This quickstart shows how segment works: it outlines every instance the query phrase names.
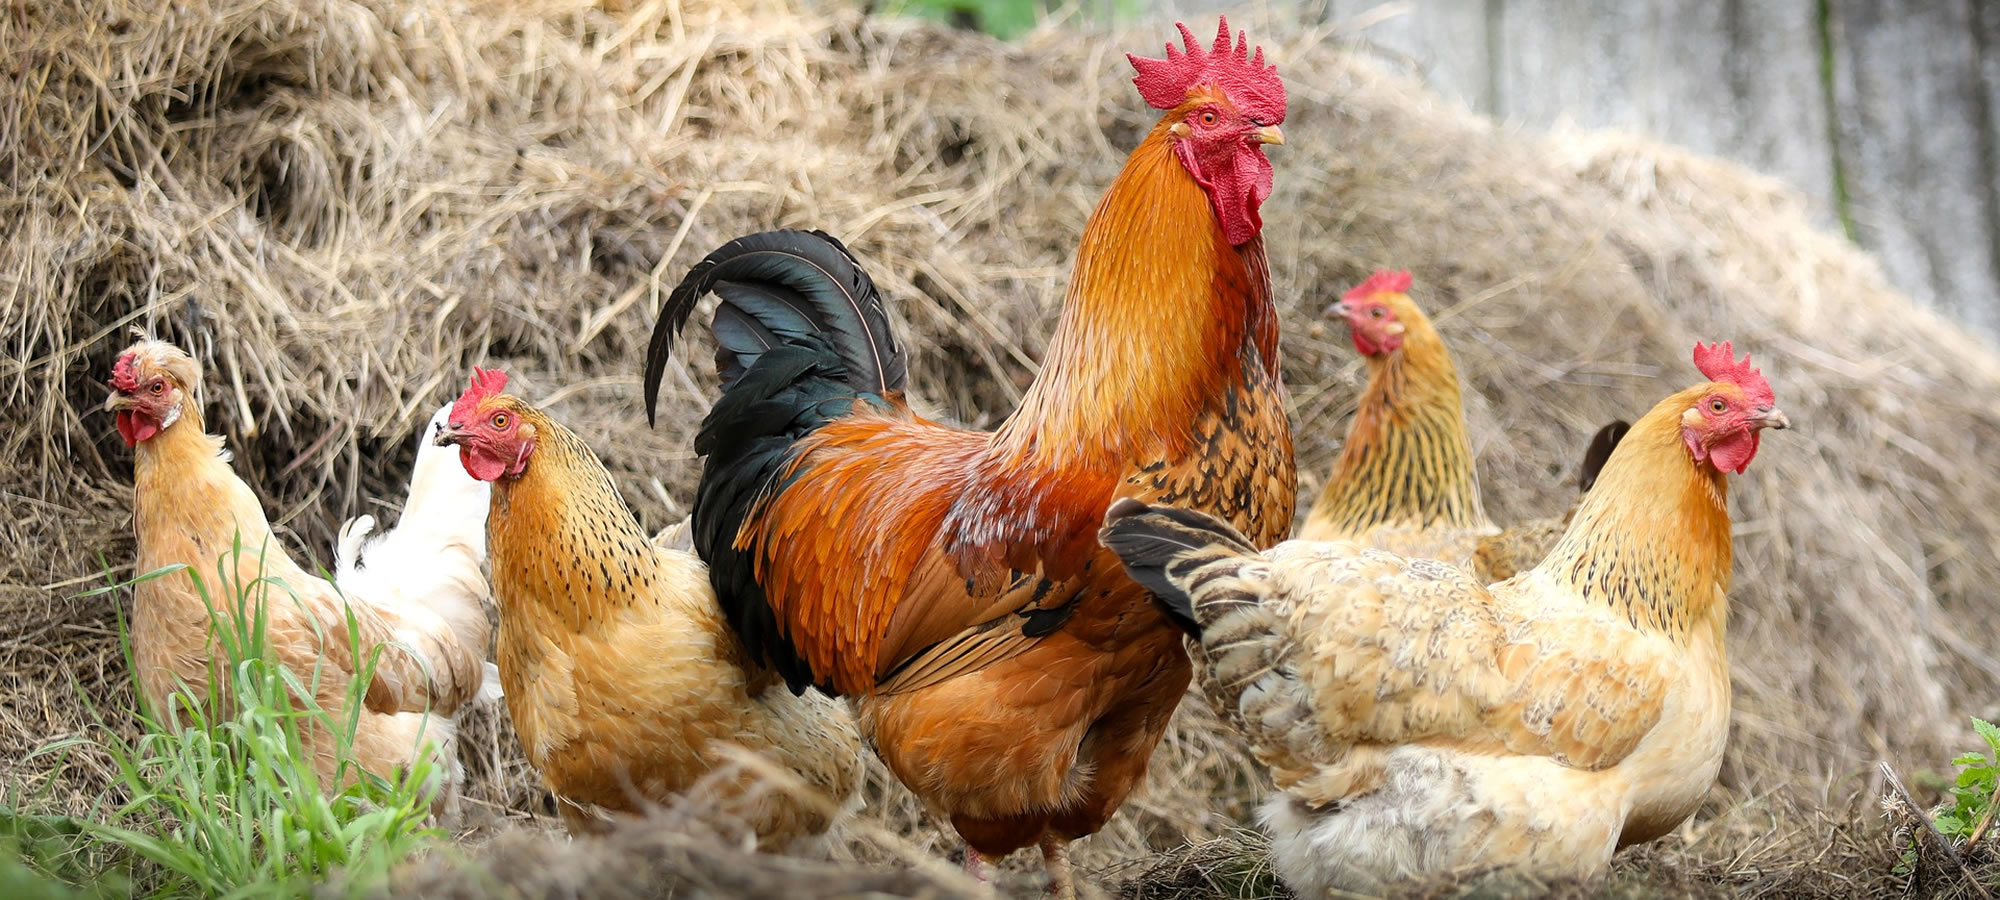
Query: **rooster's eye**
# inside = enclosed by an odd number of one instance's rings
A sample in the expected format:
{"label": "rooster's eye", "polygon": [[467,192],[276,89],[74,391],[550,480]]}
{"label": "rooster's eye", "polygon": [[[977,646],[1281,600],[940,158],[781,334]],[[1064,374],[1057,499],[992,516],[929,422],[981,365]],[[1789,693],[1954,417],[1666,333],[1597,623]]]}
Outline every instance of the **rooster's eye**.
{"label": "rooster's eye", "polygon": [[1207,111],[1202,114],[1202,124],[1211,126],[1217,123],[1217,117],[1215,113],[1211,111]]}
{"label": "rooster's eye", "polygon": [[507,426],[509,418],[505,412],[497,413],[491,418],[492,428],[504,430]]}
{"label": "rooster's eye", "polygon": [[1712,412],[1719,414],[1726,410],[1726,404],[1721,398],[1711,399],[1709,406]]}

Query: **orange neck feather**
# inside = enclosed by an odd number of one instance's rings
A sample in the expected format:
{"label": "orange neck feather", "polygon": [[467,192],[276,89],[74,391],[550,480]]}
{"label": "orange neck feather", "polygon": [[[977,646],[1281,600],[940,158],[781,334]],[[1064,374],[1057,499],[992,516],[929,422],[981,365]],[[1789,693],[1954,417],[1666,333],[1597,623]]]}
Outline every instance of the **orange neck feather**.
{"label": "orange neck feather", "polygon": [[1680,416],[1696,404],[1711,386],[1703,385],[1668,397],[1635,424],[1619,444],[1561,540],[1537,570],[1570,586],[1588,600],[1601,601],[1624,613],[1638,627],[1654,629],[1684,640],[1692,628],[1724,613],[1733,564],[1726,478],[1707,462],[1697,463],[1687,450],[1680,435]]}
{"label": "orange neck feather", "polygon": [[1450,354],[1432,324],[1413,309],[1398,313],[1406,328],[1401,349],[1385,358],[1369,358],[1370,378],[1360,397],[1357,412],[1332,473],[1307,518],[1317,525],[1331,525],[1333,534],[1356,538],[1381,525],[1400,525],[1480,528],[1491,524],[1483,510],[1471,449],[1465,432],[1460,385]]}
{"label": "orange neck feather", "polygon": [[[184,400],[179,420],[134,447],[134,501],[143,543],[148,532],[183,527],[192,518],[229,515],[228,506],[233,502],[238,485],[243,484],[227,457],[222,436],[207,434],[200,407],[192,399]],[[255,546],[265,538],[263,534],[241,534],[245,546]],[[233,527],[250,528],[252,522],[243,522]]]}
{"label": "orange neck feather", "polygon": [[1277,324],[1261,237],[1234,248],[1224,237],[1209,198],[1171,150],[1167,116],[1135,150],[1100,202],[1082,236],[1068,295],[1042,370],[1018,410],[997,430],[996,445],[1015,458],[1032,457],[1042,464],[1121,467],[1146,452],[1178,457],[1194,443],[1188,425],[1223,386],[1243,381],[1242,366],[1253,361],[1277,378]]}
{"label": "orange neck feather", "polygon": [[503,608],[530,602],[576,631],[606,623],[612,610],[626,607],[650,594],[656,572],[654,550],[602,464],[581,439],[524,402],[512,405],[524,431],[530,428],[537,444],[523,473],[494,481],[488,524],[492,576],[497,599]]}
{"label": "orange neck feather", "polygon": [[134,451],[135,479],[157,471],[172,473],[177,478],[206,466],[217,466],[234,477],[228,463],[220,461],[223,438],[206,433],[204,417],[198,404],[190,398],[183,401],[179,418],[170,426],[161,430],[148,440],[138,443]]}

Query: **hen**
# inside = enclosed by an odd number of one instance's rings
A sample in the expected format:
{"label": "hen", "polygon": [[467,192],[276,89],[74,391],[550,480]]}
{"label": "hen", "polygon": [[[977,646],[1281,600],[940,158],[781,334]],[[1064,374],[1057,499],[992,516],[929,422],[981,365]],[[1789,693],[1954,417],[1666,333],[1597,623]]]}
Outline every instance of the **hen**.
{"label": "hen", "polygon": [[915,416],[903,397],[905,364],[871,283],[837,242],[819,233],[783,232],[744,237],[708,255],[672,294],[655,330],[644,383],[650,412],[672,339],[704,293],[721,296],[714,320],[723,390],[695,443],[707,460],[693,514],[693,538],[731,623],[756,655],[771,661],[797,689],[809,684],[856,698],[864,730],[889,768],[968,842],[967,869],[985,879],[991,859],[1039,843],[1056,894],[1073,891],[1066,860],[1068,842],[1101,829],[1139,781],[1191,674],[1181,635],[1094,538],[1105,506],[1118,496],[1181,503],[1219,515],[1267,545],[1281,539],[1293,517],[1295,477],[1259,208],[1273,184],[1263,145],[1282,143],[1284,86],[1242,36],[1232,45],[1225,21],[1212,48],[1201,48],[1183,25],[1185,52],[1169,47],[1166,60],[1132,58],[1145,101],[1168,112],[1134,151],[1086,225],[1067,299],[1042,369],[1019,408],[993,433],[955,429]]}
{"label": "hen", "polygon": [[1695,348],[1695,363],[1710,380],[1660,401],[1620,442],[1566,533],[1540,566],[1487,588],[1456,567],[1338,542],[1289,541],[1261,554],[1230,527],[1201,513],[1122,502],[1111,508],[1101,537],[1174,614],[1199,631],[1203,688],[1227,710],[1282,789],[1262,810],[1278,872],[1301,895],[1380,888],[1387,881],[1460,867],[1519,866],[1547,874],[1587,877],[1602,870],[1617,848],[1664,835],[1694,811],[1716,776],[1729,730],[1730,684],[1724,640],[1732,557],[1724,471],[1743,472],[1757,452],[1760,429],[1788,427],[1764,377],[1725,345]]}
{"label": "hen", "polygon": [[[366,514],[350,518],[342,527],[336,547],[335,584],[346,593],[379,599],[404,608],[427,607],[443,618],[462,619],[447,623],[454,631],[469,634],[490,632],[484,608],[492,601],[486,574],[485,534],[489,487],[463,471],[456,447],[440,446],[435,439],[445,425],[452,405],[447,404],[436,410],[419,436],[414,466],[402,510],[394,528],[379,534],[372,533],[377,520]],[[497,669],[489,662],[483,664],[479,702],[489,702],[501,696]]]}
{"label": "hen", "polygon": [[[1408,294],[1413,280],[1407,271],[1376,271],[1327,311],[1346,320],[1355,346],[1367,362],[1370,375],[1336,464],[1297,537],[1306,540],[1350,540],[1404,555],[1443,560],[1472,567],[1483,583],[1498,581],[1541,559],[1569,519],[1531,521],[1502,531],[1485,513],[1463,412],[1460,383],[1455,364],[1440,334]],[[1627,426],[1616,421],[1599,431],[1583,459],[1578,485],[1585,492]]]}
{"label": "hen", "polygon": [[[336,723],[350,714],[346,700],[357,657],[364,662],[381,650],[357,718],[351,758],[369,772],[385,776],[415,760],[421,740],[437,746],[441,774],[449,781],[439,795],[440,811],[449,812],[455,797],[452,716],[479,692],[488,626],[475,592],[466,588],[477,569],[438,579],[439,593],[425,594],[401,588],[376,594],[381,585],[336,585],[301,569],[280,546],[253,491],[232,471],[220,438],[206,435],[198,399],[202,374],[192,356],[159,341],[139,341],[120,355],[113,371],[106,408],[115,412],[119,434],[134,451],[134,516],[140,573],[178,564],[188,567],[135,585],[131,641],[140,685],[156,715],[172,716],[169,698],[184,682],[200,698],[212,683],[221,692],[229,681],[212,670],[222,656],[210,620],[221,628],[238,628],[235,585],[263,604],[268,620],[263,637],[275,658],[314,689],[312,700]],[[326,790],[341,787],[337,742],[310,724],[302,736]],[[206,586],[208,598],[194,584],[197,574]]]}
{"label": "hen", "polygon": [[[796,697],[772,671],[755,664],[725,622],[700,558],[649,541],[597,457],[575,434],[504,389],[505,374],[478,370],[436,440],[461,447],[465,472],[493,487],[487,525],[495,594],[501,610],[497,658],[509,711],[529,760],[543,775],[571,832],[598,830],[609,813],[638,813],[688,794],[713,803],[725,826],[740,824],[766,847],[780,847],[829,828],[835,806],[856,796],[861,776],[861,742],[851,716],[839,701],[817,694]],[[763,783],[759,772],[732,764],[729,744],[753,751],[797,775],[826,797],[799,796]]]}

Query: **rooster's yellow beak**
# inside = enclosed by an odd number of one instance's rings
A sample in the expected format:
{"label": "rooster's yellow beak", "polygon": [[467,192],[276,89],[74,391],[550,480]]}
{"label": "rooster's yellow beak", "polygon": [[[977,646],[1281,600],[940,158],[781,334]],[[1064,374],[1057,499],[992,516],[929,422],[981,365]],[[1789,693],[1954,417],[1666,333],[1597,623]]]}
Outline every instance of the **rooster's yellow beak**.
{"label": "rooster's yellow beak", "polygon": [[1271,125],[1255,129],[1252,133],[1252,137],[1259,143],[1271,145],[1285,145],[1285,137],[1279,126]]}

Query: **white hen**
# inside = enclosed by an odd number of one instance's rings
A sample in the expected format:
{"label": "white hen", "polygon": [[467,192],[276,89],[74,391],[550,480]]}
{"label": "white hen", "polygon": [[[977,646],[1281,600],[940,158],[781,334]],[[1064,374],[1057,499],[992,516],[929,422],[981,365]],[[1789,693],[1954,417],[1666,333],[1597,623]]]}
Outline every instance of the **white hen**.
{"label": "white hen", "polygon": [[[492,597],[486,574],[486,524],[490,486],[466,475],[456,446],[439,447],[434,440],[451,412],[449,403],[436,411],[418,438],[416,457],[402,513],[393,529],[372,535],[377,520],[366,514],[349,519],[341,529],[336,547],[335,585],[348,595],[369,597],[375,604],[392,606],[419,622],[425,610],[432,614],[423,627],[446,626],[458,633],[486,632],[489,626],[485,609]],[[436,739],[448,764],[449,798],[463,775],[455,756],[455,721],[430,722],[427,733]],[[475,705],[500,699],[501,689],[496,666],[486,661]]]}

